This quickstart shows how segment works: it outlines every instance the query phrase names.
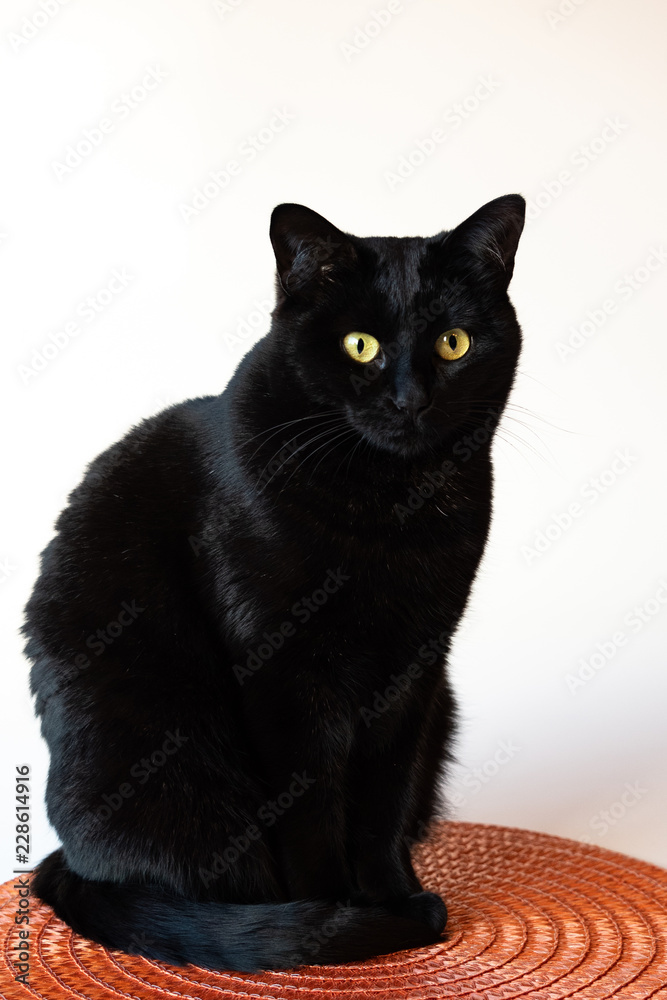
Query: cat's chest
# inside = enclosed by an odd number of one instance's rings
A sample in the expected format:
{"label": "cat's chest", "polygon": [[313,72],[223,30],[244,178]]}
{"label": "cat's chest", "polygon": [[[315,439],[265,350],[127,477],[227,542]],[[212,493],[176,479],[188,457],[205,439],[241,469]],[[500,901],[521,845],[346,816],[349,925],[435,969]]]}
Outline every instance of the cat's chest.
{"label": "cat's chest", "polygon": [[285,649],[314,647],[348,653],[365,648],[371,656],[381,649],[387,659],[393,650],[409,651],[453,628],[464,605],[486,538],[489,509],[479,505],[467,506],[439,492],[397,511],[393,506],[369,507],[354,497],[341,498],[328,518],[311,509],[292,507],[274,514],[270,531],[230,531],[218,555],[229,568],[219,595],[225,618],[225,631],[239,649],[253,648],[258,636],[285,636]]}

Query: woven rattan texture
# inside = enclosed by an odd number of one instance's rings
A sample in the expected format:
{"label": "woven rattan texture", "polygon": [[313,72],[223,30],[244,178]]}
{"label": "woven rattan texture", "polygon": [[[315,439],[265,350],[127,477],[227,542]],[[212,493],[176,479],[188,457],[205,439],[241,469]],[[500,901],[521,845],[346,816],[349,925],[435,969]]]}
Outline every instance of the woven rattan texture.
{"label": "woven rattan texture", "polygon": [[398,998],[465,998],[469,1000],[508,1000],[513,997],[550,1000],[573,997],[599,1000],[611,996],[633,1000],[667,997],[667,871],[607,850],[552,836],[496,826],[449,822],[436,825],[432,838],[415,852],[418,870],[425,886],[443,894],[449,906],[449,920],[444,941],[428,948],[397,953],[360,964],[258,974],[214,973],[193,967],[175,968],[106,950],[73,934],[47,907],[31,900],[29,988],[14,981],[13,955],[17,937],[14,916],[18,897],[11,881],[0,888],[0,929],[1,933],[0,994],[4,1000],[23,998],[98,1000],[122,997],[131,1000],[162,997],[219,1000],[231,997],[302,1000],[329,995],[340,1000]]}

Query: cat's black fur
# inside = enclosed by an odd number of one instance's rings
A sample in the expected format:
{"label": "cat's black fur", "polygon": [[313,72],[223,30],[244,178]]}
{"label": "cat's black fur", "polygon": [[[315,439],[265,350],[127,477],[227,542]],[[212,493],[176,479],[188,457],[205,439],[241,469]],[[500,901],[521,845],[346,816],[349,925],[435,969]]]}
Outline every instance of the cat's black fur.
{"label": "cat's black fur", "polygon": [[[439,777],[450,752],[455,712],[444,663],[487,539],[491,509],[490,441],[513,382],[521,335],[507,291],[524,217],[524,200],[511,194],[486,205],[454,230],[428,238],[356,238],[300,205],[281,205],[272,213],[271,236],[278,267],[277,300],[269,333],[248,352],[222,395],[185,401],[143,422],[92,462],[57,523],[57,533],[46,549],[24,624],[36,707],[51,754],[46,806],[63,845],[37,868],[33,890],[79,933],[110,947],[174,963],[240,971],[348,961],[437,941],[447,914],[441,898],[423,891],[411,864],[410,849],[435,813]],[[364,367],[344,353],[340,339],[352,330],[372,334],[384,345],[380,357]],[[473,347],[458,361],[445,362],[433,352],[438,335],[457,326],[470,332]]]}

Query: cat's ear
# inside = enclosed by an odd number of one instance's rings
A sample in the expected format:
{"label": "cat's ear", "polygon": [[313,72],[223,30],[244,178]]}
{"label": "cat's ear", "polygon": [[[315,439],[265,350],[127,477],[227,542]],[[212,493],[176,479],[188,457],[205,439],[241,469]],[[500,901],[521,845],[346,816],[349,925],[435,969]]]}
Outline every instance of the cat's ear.
{"label": "cat's ear", "polygon": [[526,204],[524,198],[516,193],[491,200],[443,238],[443,247],[449,256],[464,258],[465,263],[472,264],[479,273],[492,279],[506,290],[513,274],[515,254],[524,225]]}
{"label": "cat's ear", "polygon": [[271,215],[270,236],[275,255],[280,286],[287,295],[293,296],[303,292],[315,291],[330,283],[355,264],[357,257],[356,251],[349,237],[313,210],[298,204],[284,203],[276,207]]}

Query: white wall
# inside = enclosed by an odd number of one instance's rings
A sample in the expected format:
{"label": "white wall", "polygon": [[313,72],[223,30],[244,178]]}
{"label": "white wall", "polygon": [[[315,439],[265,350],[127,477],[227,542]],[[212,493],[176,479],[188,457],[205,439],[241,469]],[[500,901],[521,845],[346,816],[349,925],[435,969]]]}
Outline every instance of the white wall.
{"label": "white wall", "polygon": [[[48,758],[33,715],[17,627],[55,517],[87,461],[145,415],[188,396],[221,391],[244,349],[265,331],[274,274],[267,219],[278,201],[302,201],[356,234],[431,234],[454,224],[494,196],[520,190],[532,204],[511,290],[526,338],[513,412],[496,447],[497,495],[493,535],[451,666],[461,705],[460,766],[450,784],[454,816],[580,837],[667,866],[666,680],[667,566],[664,519],[664,417],[666,264],[664,5],[657,0],[445,0],[393,0],[381,27],[363,28],[389,1],[318,3],[296,0],[85,0],[4,0],[0,14],[3,157],[0,238],[5,509],[0,542],[3,664],[0,877],[9,878],[14,864],[14,767],[27,761],[33,767],[33,862],[56,846],[41,805]],[[240,165],[224,189],[211,187],[203,208],[186,222],[182,206],[231,159]],[[104,119],[97,144],[70,169],[57,166]],[[251,159],[247,139],[272,125],[277,127]],[[58,333],[61,346],[38,372],[38,354]],[[397,182],[398,165],[421,158],[423,162]],[[104,293],[115,270],[125,275],[112,296]],[[123,100],[151,71],[149,89]],[[230,345],[239,326],[251,334]],[[80,304],[92,294],[99,313]]]}

